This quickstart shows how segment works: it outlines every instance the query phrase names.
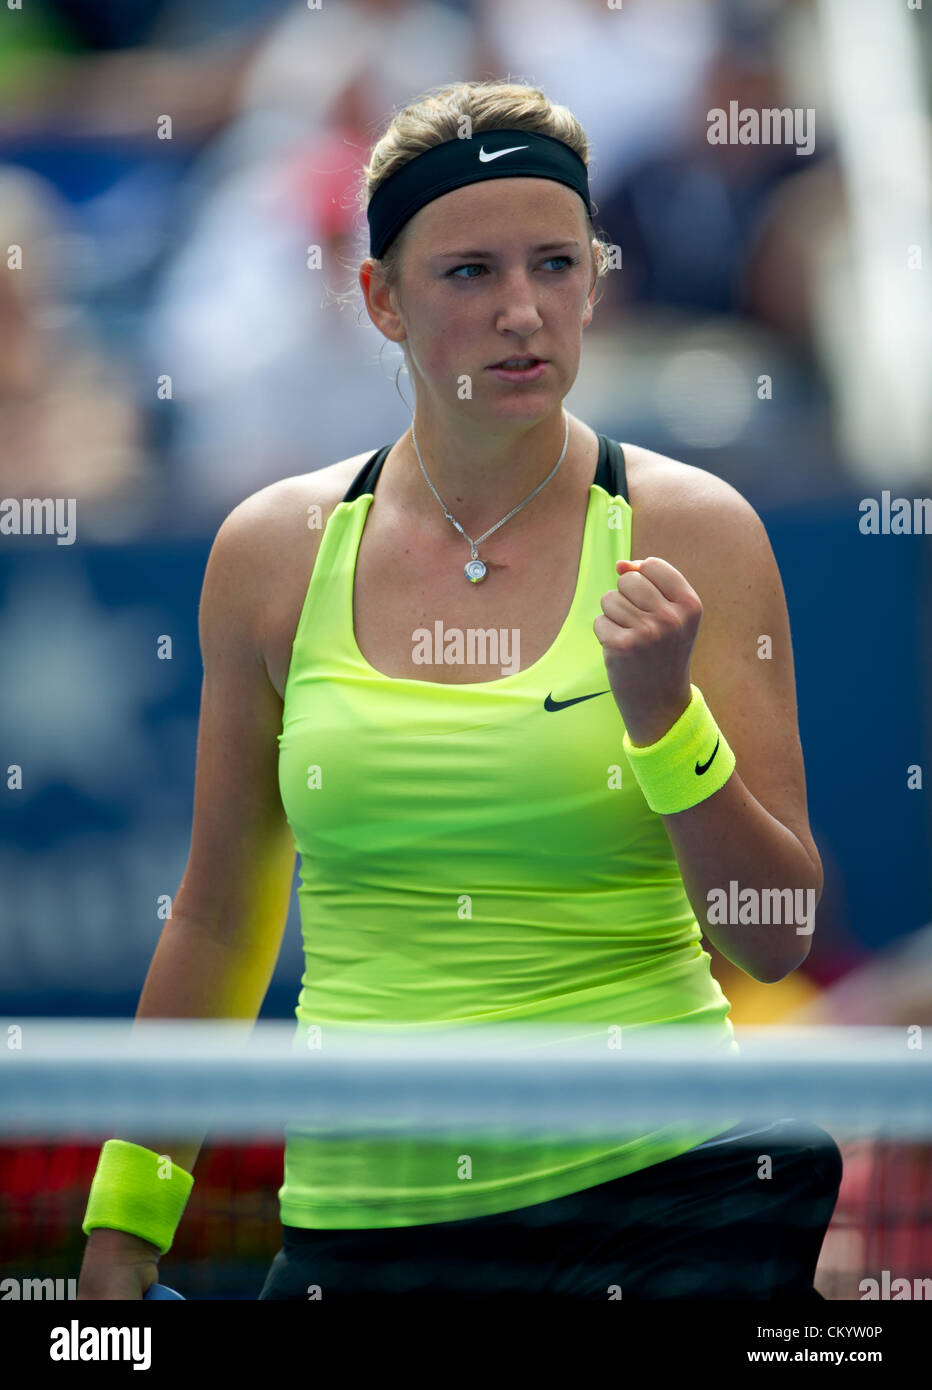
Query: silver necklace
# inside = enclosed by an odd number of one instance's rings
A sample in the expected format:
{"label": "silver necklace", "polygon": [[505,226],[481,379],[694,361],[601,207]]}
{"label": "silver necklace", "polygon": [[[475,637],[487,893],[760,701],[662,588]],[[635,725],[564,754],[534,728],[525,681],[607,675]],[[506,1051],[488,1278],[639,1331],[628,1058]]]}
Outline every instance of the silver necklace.
{"label": "silver necklace", "polygon": [[412,434],[415,450],[421,470],[428,484],[441,506],[445,515],[470,544],[472,559],[466,563],[464,572],[469,582],[478,583],[485,578],[487,571],[485,563],[478,557],[477,546],[525,506],[552,478],[562,463],[567,450],[569,429],[569,417],[563,412],[566,421],[563,448],[557,463],[548,475],[527,497],[496,524],[475,540],[468,536],[441,499],[428,476],[419,451],[414,424],[412,419]]}

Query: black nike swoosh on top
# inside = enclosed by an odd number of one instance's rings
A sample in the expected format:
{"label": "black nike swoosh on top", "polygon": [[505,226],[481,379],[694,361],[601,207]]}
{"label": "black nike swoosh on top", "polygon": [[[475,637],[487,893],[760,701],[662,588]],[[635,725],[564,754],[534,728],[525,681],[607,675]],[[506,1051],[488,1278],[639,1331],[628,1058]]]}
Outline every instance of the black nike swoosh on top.
{"label": "black nike swoosh on top", "polygon": [[545,710],[552,711],[558,711],[580,702],[611,692],[609,690],[573,698],[563,701],[557,701],[553,700],[552,693],[548,693],[544,703]]}
{"label": "black nike swoosh on top", "polygon": [[707,771],[715,757],[720,743],[720,738],[717,738],[715,747],[712,754],[706,763],[701,765],[697,762],[695,766],[695,771],[697,775],[702,775]]}

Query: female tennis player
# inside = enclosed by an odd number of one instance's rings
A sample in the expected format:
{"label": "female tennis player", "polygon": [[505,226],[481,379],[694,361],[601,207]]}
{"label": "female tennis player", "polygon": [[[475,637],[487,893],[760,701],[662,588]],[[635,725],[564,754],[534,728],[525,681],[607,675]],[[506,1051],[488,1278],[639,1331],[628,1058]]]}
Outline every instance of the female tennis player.
{"label": "female tennis player", "polygon": [[[370,319],[404,354],[416,397],[411,429],[393,443],[261,490],[238,506],[220,527],[207,566],[199,618],[204,664],[191,856],[140,999],[139,1016],[256,1018],[280,948],[297,846],[306,967],[296,1012],[301,1031],[404,1025],[426,1033],[437,1025],[564,1023],[603,1051],[610,1031],[679,1023],[712,1048],[734,1049],[728,1002],[711,973],[701,934],[758,981],[779,981],[807,957],[812,923],[709,921],[712,894],[785,888],[818,899],[823,873],[808,821],[787,610],[767,534],[750,504],[715,475],[598,434],[564,409],[607,258],[592,221],[586,136],[571,112],[522,82],[466,82],[429,92],[395,116],[371,152],[363,192],[371,243],[358,275]],[[505,1143],[451,1137],[367,1140],[288,1129],[280,1201],[283,1237],[260,1297],[272,1300],[420,1294],[662,1299],[815,1297],[813,1274],[841,1180],[841,1153],[823,1129],[776,1118],[772,1125],[624,1133],[615,1142]],[[81,1297],[138,1297],[156,1278],[189,1194],[198,1144],[171,1146],[172,1180],[154,1181],[155,1149],[116,1139],[105,1145],[90,1197]],[[359,410],[372,383],[359,380]]]}

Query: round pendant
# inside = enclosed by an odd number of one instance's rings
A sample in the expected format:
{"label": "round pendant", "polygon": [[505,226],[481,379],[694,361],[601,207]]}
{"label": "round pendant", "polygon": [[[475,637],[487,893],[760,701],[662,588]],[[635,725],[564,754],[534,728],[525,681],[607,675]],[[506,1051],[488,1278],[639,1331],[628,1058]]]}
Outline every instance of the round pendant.
{"label": "round pendant", "polygon": [[479,582],[484,579],[487,571],[484,562],[478,559],[468,561],[465,567],[465,575],[470,582],[475,583]]}

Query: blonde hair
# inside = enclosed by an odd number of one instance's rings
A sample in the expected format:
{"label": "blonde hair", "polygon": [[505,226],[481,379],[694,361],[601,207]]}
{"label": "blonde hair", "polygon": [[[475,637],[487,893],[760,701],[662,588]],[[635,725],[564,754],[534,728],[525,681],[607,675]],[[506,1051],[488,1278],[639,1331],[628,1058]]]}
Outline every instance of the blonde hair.
{"label": "blonde hair", "polygon": [[[501,127],[540,133],[559,139],[571,148],[589,167],[591,149],[582,125],[567,107],[551,102],[540,89],[523,82],[504,80],[484,81],[472,80],[427,89],[420,97],[393,115],[390,124],[372,148],[357,195],[363,222],[370,201],[378,188],[404,165],[432,147],[460,136],[467,121],[471,135]],[[377,262],[390,289],[398,285],[398,267],[409,224],[404,226],[386,249],[384,256]],[[608,272],[607,257],[597,255],[590,243],[597,279]],[[605,245],[586,211],[586,218],[592,241]],[[359,262],[370,259],[367,253]]]}

